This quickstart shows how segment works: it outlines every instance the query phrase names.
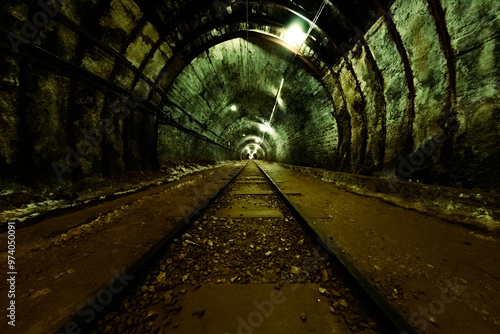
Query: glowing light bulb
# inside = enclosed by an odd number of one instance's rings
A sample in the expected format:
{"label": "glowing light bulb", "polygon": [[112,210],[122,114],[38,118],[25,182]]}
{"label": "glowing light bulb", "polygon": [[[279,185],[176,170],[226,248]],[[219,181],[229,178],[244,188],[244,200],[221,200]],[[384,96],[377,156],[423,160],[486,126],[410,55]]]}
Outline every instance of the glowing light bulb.
{"label": "glowing light bulb", "polygon": [[284,37],[284,41],[288,43],[293,46],[297,47],[301,45],[305,40],[307,36],[302,30],[302,28],[297,24],[296,24],[292,26],[285,32]]}
{"label": "glowing light bulb", "polygon": [[272,129],[268,122],[263,123],[265,124],[260,124],[259,126],[261,131],[266,132],[272,132]]}

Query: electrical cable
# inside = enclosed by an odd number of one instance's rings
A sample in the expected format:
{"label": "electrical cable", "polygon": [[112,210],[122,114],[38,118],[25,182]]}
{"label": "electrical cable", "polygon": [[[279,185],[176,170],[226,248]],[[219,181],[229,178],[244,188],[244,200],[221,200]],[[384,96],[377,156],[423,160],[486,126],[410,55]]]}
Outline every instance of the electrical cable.
{"label": "electrical cable", "polygon": [[[284,82],[287,75],[290,67],[307,40],[321,14],[323,10],[326,5],[326,1],[323,0],[311,24],[305,37],[298,48],[290,62],[286,66],[280,86],[280,87],[276,95],[275,101],[271,115],[269,120],[265,126],[270,127],[274,116]],[[262,137],[260,140],[259,146],[264,143],[265,135],[266,131],[264,129]],[[256,151],[252,154],[255,154],[260,147],[258,147]],[[248,29],[247,32],[248,34]]]}

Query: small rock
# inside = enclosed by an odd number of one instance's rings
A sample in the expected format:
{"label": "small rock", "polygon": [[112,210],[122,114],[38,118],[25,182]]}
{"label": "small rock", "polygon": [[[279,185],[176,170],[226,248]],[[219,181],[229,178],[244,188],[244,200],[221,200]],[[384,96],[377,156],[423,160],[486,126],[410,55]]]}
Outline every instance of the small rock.
{"label": "small rock", "polygon": [[302,313],[300,316],[301,320],[304,322],[307,320],[306,313]]}
{"label": "small rock", "polygon": [[168,292],[164,297],[164,301],[165,305],[169,305],[173,304],[173,299],[172,294],[171,296]]}
{"label": "small rock", "polygon": [[321,287],[318,289],[321,294],[325,294],[327,291],[327,290]]}
{"label": "small rock", "polygon": [[332,291],[331,294],[336,297],[341,297],[341,293],[337,291]]}
{"label": "small rock", "polygon": [[335,313],[335,310],[333,306],[329,306],[331,307],[329,308],[331,313]]}
{"label": "small rock", "polygon": [[273,252],[269,251],[265,253],[265,257],[266,255],[267,257],[271,255],[272,253]]}
{"label": "small rock", "polygon": [[324,283],[328,281],[328,274],[326,270],[324,268],[321,272],[322,278],[322,282]]}
{"label": "small rock", "polygon": [[158,313],[153,311],[149,311],[145,319],[147,321],[154,321],[159,315]]}
{"label": "small rock", "polygon": [[298,275],[296,276],[300,275],[300,269],[298,267],[294,266],[292,266],[290,270],[290,274],[291,272],[294,275]]}
{"label": "small rock", "polygon": [[304,239],[301,239],[301,240],[297,242],[298,247],[299,246],[302,246],[304,243]]}
{"label": "small rock", "polygon": [[338,302],[341,308],[346,309],[348,308],[348,303],[343,299],[339,299],[339,301]]}

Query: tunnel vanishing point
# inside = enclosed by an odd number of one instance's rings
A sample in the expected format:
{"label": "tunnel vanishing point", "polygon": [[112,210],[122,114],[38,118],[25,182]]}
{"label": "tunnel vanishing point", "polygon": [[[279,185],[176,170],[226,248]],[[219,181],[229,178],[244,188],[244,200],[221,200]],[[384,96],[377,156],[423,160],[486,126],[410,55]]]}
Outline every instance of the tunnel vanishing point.
{"label": "tunnel vanishing point", "polygon": [[[0,194],[1,224],[20,219],[17,228],[41,212],[102,199],[109,195],[119,196],[177,172],[256,160],[289,173],[300,173],[356,194],[375,198],[440,219],[473,233],[483,233],[496,242],[500,228],[500,17],[500,0],[204,0],[49,0],[29,1],[3,0],[1,4],[0,81]],[[499,310],[485,310],[489,315],[497,313],[493,327],[498,329]]]}
{"label": "tunnel vanishing point", "polygon": [[307,1],[125,1],[42,1],[36,2],[4,1],[2,5],[2,106],[0,122],[0,168],[2,180],[30,184],[37,182],[77,181],[87,177],[115,175],[130,170],[155,170],[165,161],[216,161],[242,158],[255,152],[255,157],[289,164],[314,167],[360,175],[386,177],[461,188],[495,190],[499,185],[499,77],[498,60],[499,6],[497,1]]}

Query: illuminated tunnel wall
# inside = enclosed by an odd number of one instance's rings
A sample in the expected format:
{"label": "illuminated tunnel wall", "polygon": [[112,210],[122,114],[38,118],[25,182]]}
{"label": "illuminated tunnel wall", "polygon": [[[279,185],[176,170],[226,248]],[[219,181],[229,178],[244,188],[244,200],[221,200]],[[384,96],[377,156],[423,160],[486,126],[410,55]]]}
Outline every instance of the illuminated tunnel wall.
{"label": "illuminated tunnel wall", "polygon": [[[51,4],[10,0],[2,3],[2,37],[0,144],[0,169],[3,179],[24,183],[80,180],[90,176],[108,176],[130,170],[154,170],[171,161],[215,161],[246,158],[246,151],[257,151],[257,158],[365,175],[391,176],[445,185],[496,189],[500,164],[499,60],[500,4],[497,0],[333,1],[248,1],[248,22],[245,2],[111,0],[100,2],[68,0]],[[318,19],[304,45],[285,42],[287,29],[297,23],[305,33],[318,14]],[[276,109],[267,128],[276,101]],[[282,92],[277,94],[284,77]]]}

